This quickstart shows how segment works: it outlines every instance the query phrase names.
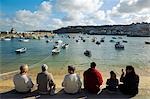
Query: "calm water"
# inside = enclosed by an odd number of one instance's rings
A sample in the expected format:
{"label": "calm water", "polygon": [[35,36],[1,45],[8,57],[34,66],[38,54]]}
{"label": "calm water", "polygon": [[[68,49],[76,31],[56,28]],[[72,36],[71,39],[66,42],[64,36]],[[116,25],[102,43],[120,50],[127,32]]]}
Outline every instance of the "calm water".
{"label": "calm water", "polygon": [[[51,68],[54,68],[61,69],[67,66],[68,65],[74,65],[81,69],[89,67],[89,63],[93,61],[97,63],[99,67],[104,69],[116,67],[119,67],[127,65],[133,65],[137,67],[137,68],[150,67],[150,45],[147,45],[143,42],[148,41],[150,41],[150,37],[130,37],[122,36],[123,39],[115,39],[115,41],[119,41],[126,40],[129,42],[127,43],[123,43],[125,47],[125,50],[115,50],[114,45],[116,44],[108,41],[112,40],[112,36],[96,36],[98,41],[99,40],[103,37],[105,37],[105,42],[100,45],[96,45],[95,43],[91,42],[91,39],[95,36],[91,35],[82,35],[86,40],[86,42],[79,41],[79,44],[74,41],[80,37],[78,36],[82,34],[73,34],[69,35],[72,37],[75,36],[75,39],[71,38],[70,39],[66,37],[68,35],[66,34],[63,35],[59,35],[53,39],[56,40],[60,39],[62,40],[70,45],[68,49],[62,49],[60,53],[60,54],[53,56],[51,55],[51,51],[53,47],[54,43],[55,42],[49,43],[45,43],[46,39],[42,40],[30,40],[28,43],[20,42],[16,39],[9,41],[0,41],[0,50],[1,48],[0,55],[0,67],[1,73],[12,71],[18,69],[18,66],[25,63],[30,65],[31,66],[39,66],[44,63],[48,64]],[[25,47],[27,48],[27,52],[22,54],[16,54],[15,51],[18,48],[22,48],[20,47]],[[92,57],[87,57],[83,54],[86,49],[90,49],[92,53]],[[118,38],[118,35],[114,37]]]}

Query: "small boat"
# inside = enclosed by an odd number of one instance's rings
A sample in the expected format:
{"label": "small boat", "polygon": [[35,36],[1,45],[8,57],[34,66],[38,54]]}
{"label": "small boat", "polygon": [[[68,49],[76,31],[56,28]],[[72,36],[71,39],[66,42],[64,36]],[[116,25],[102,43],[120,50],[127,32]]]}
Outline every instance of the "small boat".
{"label": "small boat", "polygon": [[118,39],[122,39],[122,37],[118,37]]}
{"label": "small boat", "polygon": [[85,42],[84,38],[82,41]]}
{"label": "small boat", "polygon": [[127,43],[129,41],[124,40],[121,42]]}
{"label": "small boat", "polygon": [[91,51],[87,50],[84,52],[85,57],[86,56],[91,57]]}
{"label": "small boat", "polygon": [[92,42],[95,42],[96,41],[96,37],[93,37],[92,40]]}
{"label": "small boat", "polygon": [[116,42],[114,40],[110,40],[110,42]]}
{"label": "small boat", "polygon": [[112,37],[112,39],[116,39],[116,37]]}
{"label": "small boat", "polygon": [[62,47],[64,49],[68,48],[69,46],[69,44],[63,44]]}
{"label": "small boat", "polygon": [[21,48],[19,49],[18,49],[14,52],[19,53],[25,53],[27,49],[28,48]]}
{"label": "small boat", "polygon": [[104,42],[104,39],[101,39],[100,42]]}
{"label": "small boat", "polygon": [[64,42],[61,40],[59,40],[54,43],[58,44],[62,44]]}
{"label": "small boat", "polygon": [[19,39],[20,42],[29,42],[29,39]]}
{"label": "small boat", "polygon": [[98,45],[102,44],[98,41],[95,43]]}
{"label": "small boat", "polygon": [[10,38],[3,38],[2,40],[6,41],[10,41],[12,39]]}
{"label": "small boat", "polygon": [[124,45],[121,45],[120,42],[118,42],[115,44],[115,48],[118,49],[122,49],[123,50],[124,49]]}
{"label": "small boat", "polygon": [[46,40],[46,43],[53,42],[52,40]]}
{"label": "small boat", "polygon": [[79,42],[79,40],[76,40],[76,42]]}
{"label": "small boat", "polygon": [[145,44],[150,44],[150,42],[146,41],[145,40]]}
{"label": "small boat", "polygon": [[52,55],[55,54],[56,54],[60,53],[60,49],[58,48],[54,48],[52,51]]}

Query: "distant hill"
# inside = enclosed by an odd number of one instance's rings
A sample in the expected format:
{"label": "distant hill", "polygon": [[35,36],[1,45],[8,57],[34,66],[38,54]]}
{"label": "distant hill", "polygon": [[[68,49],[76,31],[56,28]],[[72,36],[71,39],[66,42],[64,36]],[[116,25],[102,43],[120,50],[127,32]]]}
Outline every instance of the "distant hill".
{"label": "distant hill", "polygon": [[142,22],[144,23],[139,23],[133,24],[135,23],[128,25],[111,25],[95,26],[70,26],[61,28],[53,31],[55,33],[61,34],[66,33],[82,33],[92,35],[125,35],[129,36],[144,37],[150,37],[150,23],[146,23]]}

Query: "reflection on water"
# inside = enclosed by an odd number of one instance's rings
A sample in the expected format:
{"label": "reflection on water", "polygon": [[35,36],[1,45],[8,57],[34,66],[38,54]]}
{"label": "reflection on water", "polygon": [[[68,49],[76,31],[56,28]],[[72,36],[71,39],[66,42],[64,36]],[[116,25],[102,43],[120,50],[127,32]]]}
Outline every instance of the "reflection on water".
{"label": "reflection on water", "polygon": [[[122,66],[129,65],[133,65],[139,67],[143,67],[143,66],[147,67],[150,66],[150,45],[145,45],[144,42],[146,41],[150,41],[150,38],[146,37],[130,37],[122,36],[123,39],[115,39],[115,41],[119,41],[126,40],[129,42],[127,43],[123,43],[125,47],[125,50],[115,50],[114,45],[116,44],[112,42],[109,41],[112,39],[112,36],[105,36],[95,35],[95,37],[100,41],[101,37],[105,37],[105,42],[104,42],[99,45],[97,45],[93,42],[91,42],[91,40],[94,36],[92,35],[87,36],[87,35],[75,34],[71,34],[71,37],[75,37],[75,39],[71,38],[67,38],[68,34],[64,34],[62,39],[62,35],[57,36],[54,40],[60,39],[69,44],[69,48],[67,49],[62,49],[60,53],[60,54],[53,56],[51,55],[51,51],[53,47],[54,43],[54,42],[50,43],[46,43],[45,40],[30,40],[28,43],[18,42],[17,38],[11,41],[0,41],[0,50],[1,48],[0,55],[1,59],[0,60],[1,66],[0,64],[1,72],[1,73],[10,71],[15,70],[17,69],[19,65],[25,63],[30,65],[31,66],[39,66],[44,63],[48,64],[51,68],[62,68],[67,66],[68,65],[73,65],[77,66],[82,69],[82,68],[86,68],[89,67],[89,63],[93,61],[97,63],[99,67],[104,69]],[[16,54],[15,51],[18,48],[22,48],[20,47],[25,47],[27,48],[27,52],[23,54]],[[90,50],[92,53],[92,57],[87,57],[83,54],[86,49]],[[77,44],[76,39],[79,39],[79,35],[82,36],[85,40],[85,42],[81,41],[80,39],[78,43]]]}

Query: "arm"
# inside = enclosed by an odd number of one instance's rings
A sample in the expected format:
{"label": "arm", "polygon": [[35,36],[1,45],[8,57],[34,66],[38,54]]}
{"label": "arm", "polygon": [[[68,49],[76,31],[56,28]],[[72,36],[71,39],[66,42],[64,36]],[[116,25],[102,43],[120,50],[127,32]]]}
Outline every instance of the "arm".
{"label": "arm", "polygon": [[63,82],[62,83],[62,87],[65,87],[66,86],[66,82],[67,78],[65,75]]}
{"label": "arm", "polygon": [[122,74],[120,78],[120,82],[124,82],[124,72],[122,68]]}
{"label": "arm", "polygon": [[78,77],[78,82],[80,89],[82,85],[82,84],[79,74]]}
{"label": "arm", "polygon": [[34,84],[33,83],[30,77],[27,78],[29,79],[27,83],[27,84],[29,88],[32,88]]}
{"label": "arm", "polygon": [[49,72],[48,78],[49,82],[49,86],[51,86],[52,88],[52,85],[55,89],[55,85],[53,75],[50,73]]}
{"label": "arm", "polygon": [[97,74],[98,86],[102,85],[103,81],[103,80],[102,76],[100,72],[97,72]]}
{"label": "arm", "polygon": [[109,79],[107,79],[106,85],[109,85]]}

